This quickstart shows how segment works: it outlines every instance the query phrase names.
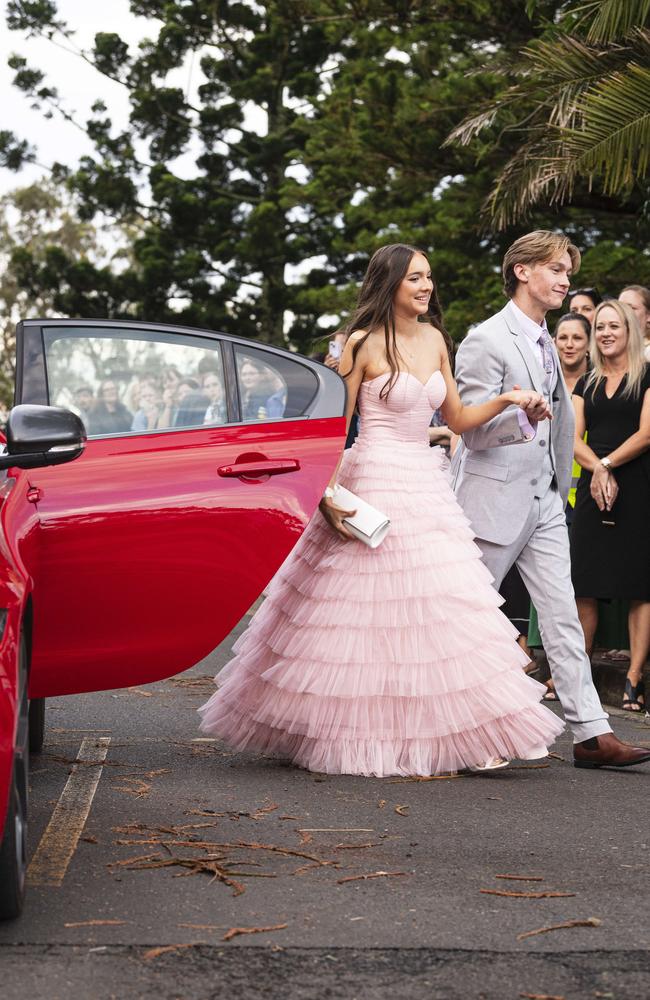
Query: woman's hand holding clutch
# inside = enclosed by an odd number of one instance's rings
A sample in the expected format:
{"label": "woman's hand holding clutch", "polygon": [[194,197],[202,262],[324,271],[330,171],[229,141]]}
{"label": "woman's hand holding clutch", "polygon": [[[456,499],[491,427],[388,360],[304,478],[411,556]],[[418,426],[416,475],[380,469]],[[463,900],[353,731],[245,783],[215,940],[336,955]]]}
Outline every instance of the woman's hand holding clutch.
{"label": "woman's hand holding clutch", "polygon": [[333,499],[326,496],[321,499],[319,506],[319,510],[332,529],[336,531],[340,536],[348,540],[354,539],[355,536],[350,532],[344,523],[344,519],[354,515],[357,511],[343,509],[338,506]]}

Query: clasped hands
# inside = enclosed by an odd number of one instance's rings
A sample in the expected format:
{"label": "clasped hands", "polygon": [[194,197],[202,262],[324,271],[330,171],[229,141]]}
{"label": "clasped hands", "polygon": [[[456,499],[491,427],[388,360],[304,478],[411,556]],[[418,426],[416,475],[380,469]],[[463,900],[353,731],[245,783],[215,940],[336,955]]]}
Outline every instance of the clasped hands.
{"label": "clasped hands", "polygon": [[599,462],[595,467],[592,473],[590,488],[591,495],[600,511],[611,511],[619,491],[619,487],[611,471]]}
{"label": "clasped hands", "polygon": [[552,419],[552,414],[549,406],[543,395],[532,389],[522,390],[520,386],[515,385],[512,392],[507,394],[513,404],[516,405],[524,411],[529,422],[533,424],[540,422],[546,419]]}

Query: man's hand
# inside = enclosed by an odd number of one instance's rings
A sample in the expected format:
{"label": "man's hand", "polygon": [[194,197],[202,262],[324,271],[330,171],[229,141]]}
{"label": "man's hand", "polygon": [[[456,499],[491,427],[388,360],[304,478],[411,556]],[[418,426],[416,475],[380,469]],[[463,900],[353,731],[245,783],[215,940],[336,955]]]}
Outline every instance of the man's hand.
{"label": "man's hand", "polygon": [[513,392],[511,393],[512,401],[522,409],[530,423],[534,424],[545,419],[552,419],[550,408],[542,395],[534,390],[523,390],[518,386],[514,386]]}
{"label": "man's hand", "polygon": [[528,419],[531,424],[540,422],[546,419],[552,419],[551,410],[543,396],[535,393],[535,397],[525,409],[526,414]]}

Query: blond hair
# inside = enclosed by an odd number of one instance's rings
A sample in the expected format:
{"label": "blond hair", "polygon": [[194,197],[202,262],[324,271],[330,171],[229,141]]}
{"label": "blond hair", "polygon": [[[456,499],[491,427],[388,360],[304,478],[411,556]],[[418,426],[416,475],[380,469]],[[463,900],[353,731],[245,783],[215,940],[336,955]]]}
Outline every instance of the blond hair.
{"label": "blond hair", "polygon": [[505,294],[510,298],[515,294],[519,281],[514,272],[516,264],[526,264],[531,265],[547,263],[567,252],[571,258],[573,274],[580,270],[581,256],[577,247],[570,242],[569,238],[561,234],[543,230],[537,230],[523,236],[516,240],[505,253],[502,270]]}
{"label": "blond hair", "polygon": [[600,303],[595,312],[590,341],[589,353],[592,369],[587,378],[585,389],[593,387],[593,394],[607,375],[604,366],[604,360],[596,339],[596,329],[600,313],[606,308],[613,308],[627,328],[627,381],[622,393],[623,398],[638,398],[642,379],[645,372],[646,364],[644,356],[644,339],[634,311],[626,304],[613,298]]}

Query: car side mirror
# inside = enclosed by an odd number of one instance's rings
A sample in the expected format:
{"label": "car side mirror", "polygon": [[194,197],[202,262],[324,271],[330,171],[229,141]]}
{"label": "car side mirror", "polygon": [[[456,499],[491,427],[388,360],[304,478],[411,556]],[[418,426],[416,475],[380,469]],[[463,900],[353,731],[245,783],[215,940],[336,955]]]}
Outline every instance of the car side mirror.
{"label": "car side mirror", "polygon": [[27,404],[21,404],[14,407],[9,414],[6,427],[6,450],[0,457],[0,471],[13,467],[29,469],[66,463],[78,457],[84,450],[86,439],[86,430],[80,417],[71,411],[61,407]]}

